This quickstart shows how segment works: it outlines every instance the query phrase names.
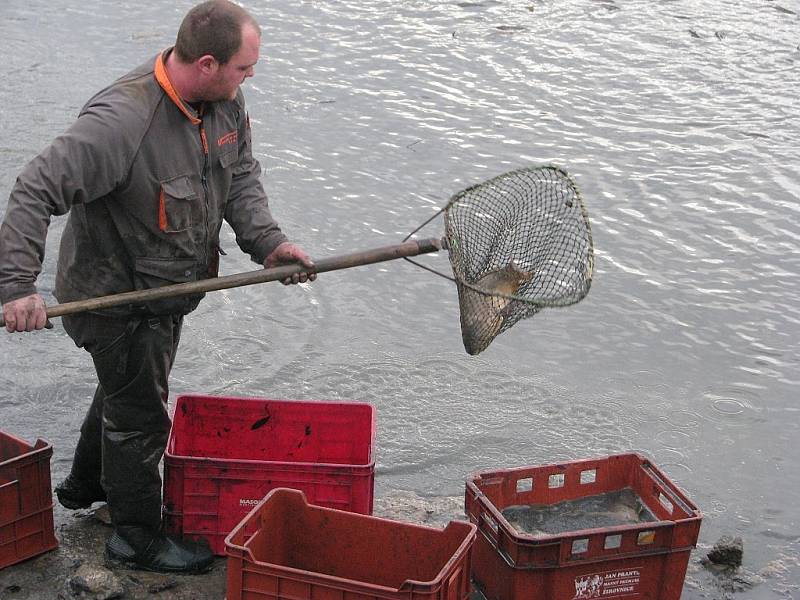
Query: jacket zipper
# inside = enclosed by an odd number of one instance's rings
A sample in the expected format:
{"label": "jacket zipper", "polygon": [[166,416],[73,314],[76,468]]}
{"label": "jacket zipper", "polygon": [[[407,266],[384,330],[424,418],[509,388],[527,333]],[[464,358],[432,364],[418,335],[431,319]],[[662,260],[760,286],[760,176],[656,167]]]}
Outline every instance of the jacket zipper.
{"label": "jacket zipper", "polygon": [[210,239],[208,221],[208,203],[209,199],[208,178],[207,176],[209,168],[209,148],[205,131],[203,119],[205,104],[203,104],[199,111],[200,122],[199,125],[199,130],[204,156],[204,161],[201,174],[201,181],[203,188],[204,196],[203,201],[203,205],[205,228],[205,238],[202,245],[203,251],[205,255],[205,263],[209,264],[208,247],[208,240]]}

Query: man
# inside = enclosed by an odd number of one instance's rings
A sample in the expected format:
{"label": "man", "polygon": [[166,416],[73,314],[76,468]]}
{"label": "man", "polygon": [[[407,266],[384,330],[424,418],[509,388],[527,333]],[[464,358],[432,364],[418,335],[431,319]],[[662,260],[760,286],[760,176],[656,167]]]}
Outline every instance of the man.
{"label": "man", "polygon": [[[69,214],[60,246],[55,295],[62,302],[213,277],[218,273],[219,234],[223,219],[232,226],[241,249],[266,267],[295,261],[306,269],[283,282],[287,284],[314,280],[313,263],[307,254],[288,241],[272,217],[259,179],[260,167],[252,155],[249,122],[239,86],[252,74],[259,57],[260,29],[251,15],[228,0],[210,0],[191,9],[180,26],[175,45],[97,94],[82,110],[75,123],[23,169],[12,191],[0,233],[0,299],[8,332],[40,330],[47,322],[45,306],[34,285],[42,265],[46,233],[52,215]],[[70,509],[84,508],[99,500],[108,502],[114,531],[106,544],[107,555],[142,569],[175,572],[204,570],[213,559],[206,546],[166,536],[161,530],[161,479],[158,465],[164,451],[170,424],[167,410],[168,378],[179,340],[183,316],[195,308],[202,296],[189,296],[63,317],[63,325],[76,345],[90,351],[99,382],[91,406],[82,425],[71,472],[55,490],[61,504]]]}

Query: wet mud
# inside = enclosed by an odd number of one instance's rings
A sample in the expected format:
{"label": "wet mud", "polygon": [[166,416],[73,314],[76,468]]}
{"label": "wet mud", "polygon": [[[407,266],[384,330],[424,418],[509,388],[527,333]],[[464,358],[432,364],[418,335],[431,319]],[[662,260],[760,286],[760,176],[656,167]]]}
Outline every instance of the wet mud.
{"label": "wet mud", "polygon": [[[91,510],[67,511],[58,506],[54,511],[56,534],[60,544],[57,549],[0,570],[0,600],[138,600],[155,598],[169,600],[223,600],[226,592],[227,562],[225,557],[217,557],[209,571],[195,575],[180,575],[152,573],[127,569],[105,559],[104,552],[105,541],[111,531],[107,511],[102,504]],[[719,545],[712,546],[701,541],[690,558],[682,599],[747,600],[756,597],[759,590],[773,590],[796,557],[787,556],[756,572],[744,567],[734,568],[723,565],[710,565],[706,555]],[[396,491],[375,499],[374,515],[406,522],[441,527],[453,519],[465,520],[463,496],[423,497],[413,492]],[[622,506],[621,513],[630,519],[631,497],[599,499],[593,506]],[[480,592],[473,591],[469,600],[486,600]]]}

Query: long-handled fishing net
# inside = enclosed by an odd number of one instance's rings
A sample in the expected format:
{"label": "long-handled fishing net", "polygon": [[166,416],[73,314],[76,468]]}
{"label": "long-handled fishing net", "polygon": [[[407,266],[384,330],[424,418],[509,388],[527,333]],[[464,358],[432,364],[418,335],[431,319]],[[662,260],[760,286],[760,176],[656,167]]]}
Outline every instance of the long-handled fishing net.
{"label": "long-handled fishing net", "polygon": [[589,291],[593,274],[593,246],[588,215],[577,186],[564,170],[550,166],[514,170],[463,190],[454,195],[442,210],[445,216],[445,239],[458,292],[463,343],[468,353],[477,354],[487,348],[495,337],[522,319],[530,317],[545,307],[567,306],[582,300]]}
{"label": "long-handled fishing net", "polygon": [[[455,281],[458,292],[463,343],[468,353],[477,354],[487,348],[495,337],[515,324],[547,307],[564,307],[580,301],[589,292],[594,268],[592,236],[587,212],[577,187],[565,170],[552,166],[517,169],[465,189],[454,195],[443,209],[420,226],[414,234],[443,212],[445,223],[444,237],[405,241],[401,244],[348,254],[315,261],[315,272],[320,273],[434,252],[447,248],[453,276],[423,267]],[[287,265],[274,268],[54,305],[47,308],[48,318],[124,305],[136,306],[149,301],[284,279],[304,270],[300,265]],[[0,327],[5,323],[0,315]]]}

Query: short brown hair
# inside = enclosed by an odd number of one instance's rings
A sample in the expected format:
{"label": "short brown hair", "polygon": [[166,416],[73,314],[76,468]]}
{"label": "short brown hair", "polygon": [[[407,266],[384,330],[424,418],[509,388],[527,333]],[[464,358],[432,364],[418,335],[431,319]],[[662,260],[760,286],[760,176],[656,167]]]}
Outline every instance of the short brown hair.
{"label": "short brown hair", "polygon": [[179,60],[184,63],[191,63],[205,55],[210,54],[221,64],[226,64],[240,48],[242,40],[242,27],[246,24],[250,24],[260,33],[260,28],[254,18],[243,8],[227,0],[208,0],[192,8],[186,15],[182,22],[178,32],[174,50]]}

